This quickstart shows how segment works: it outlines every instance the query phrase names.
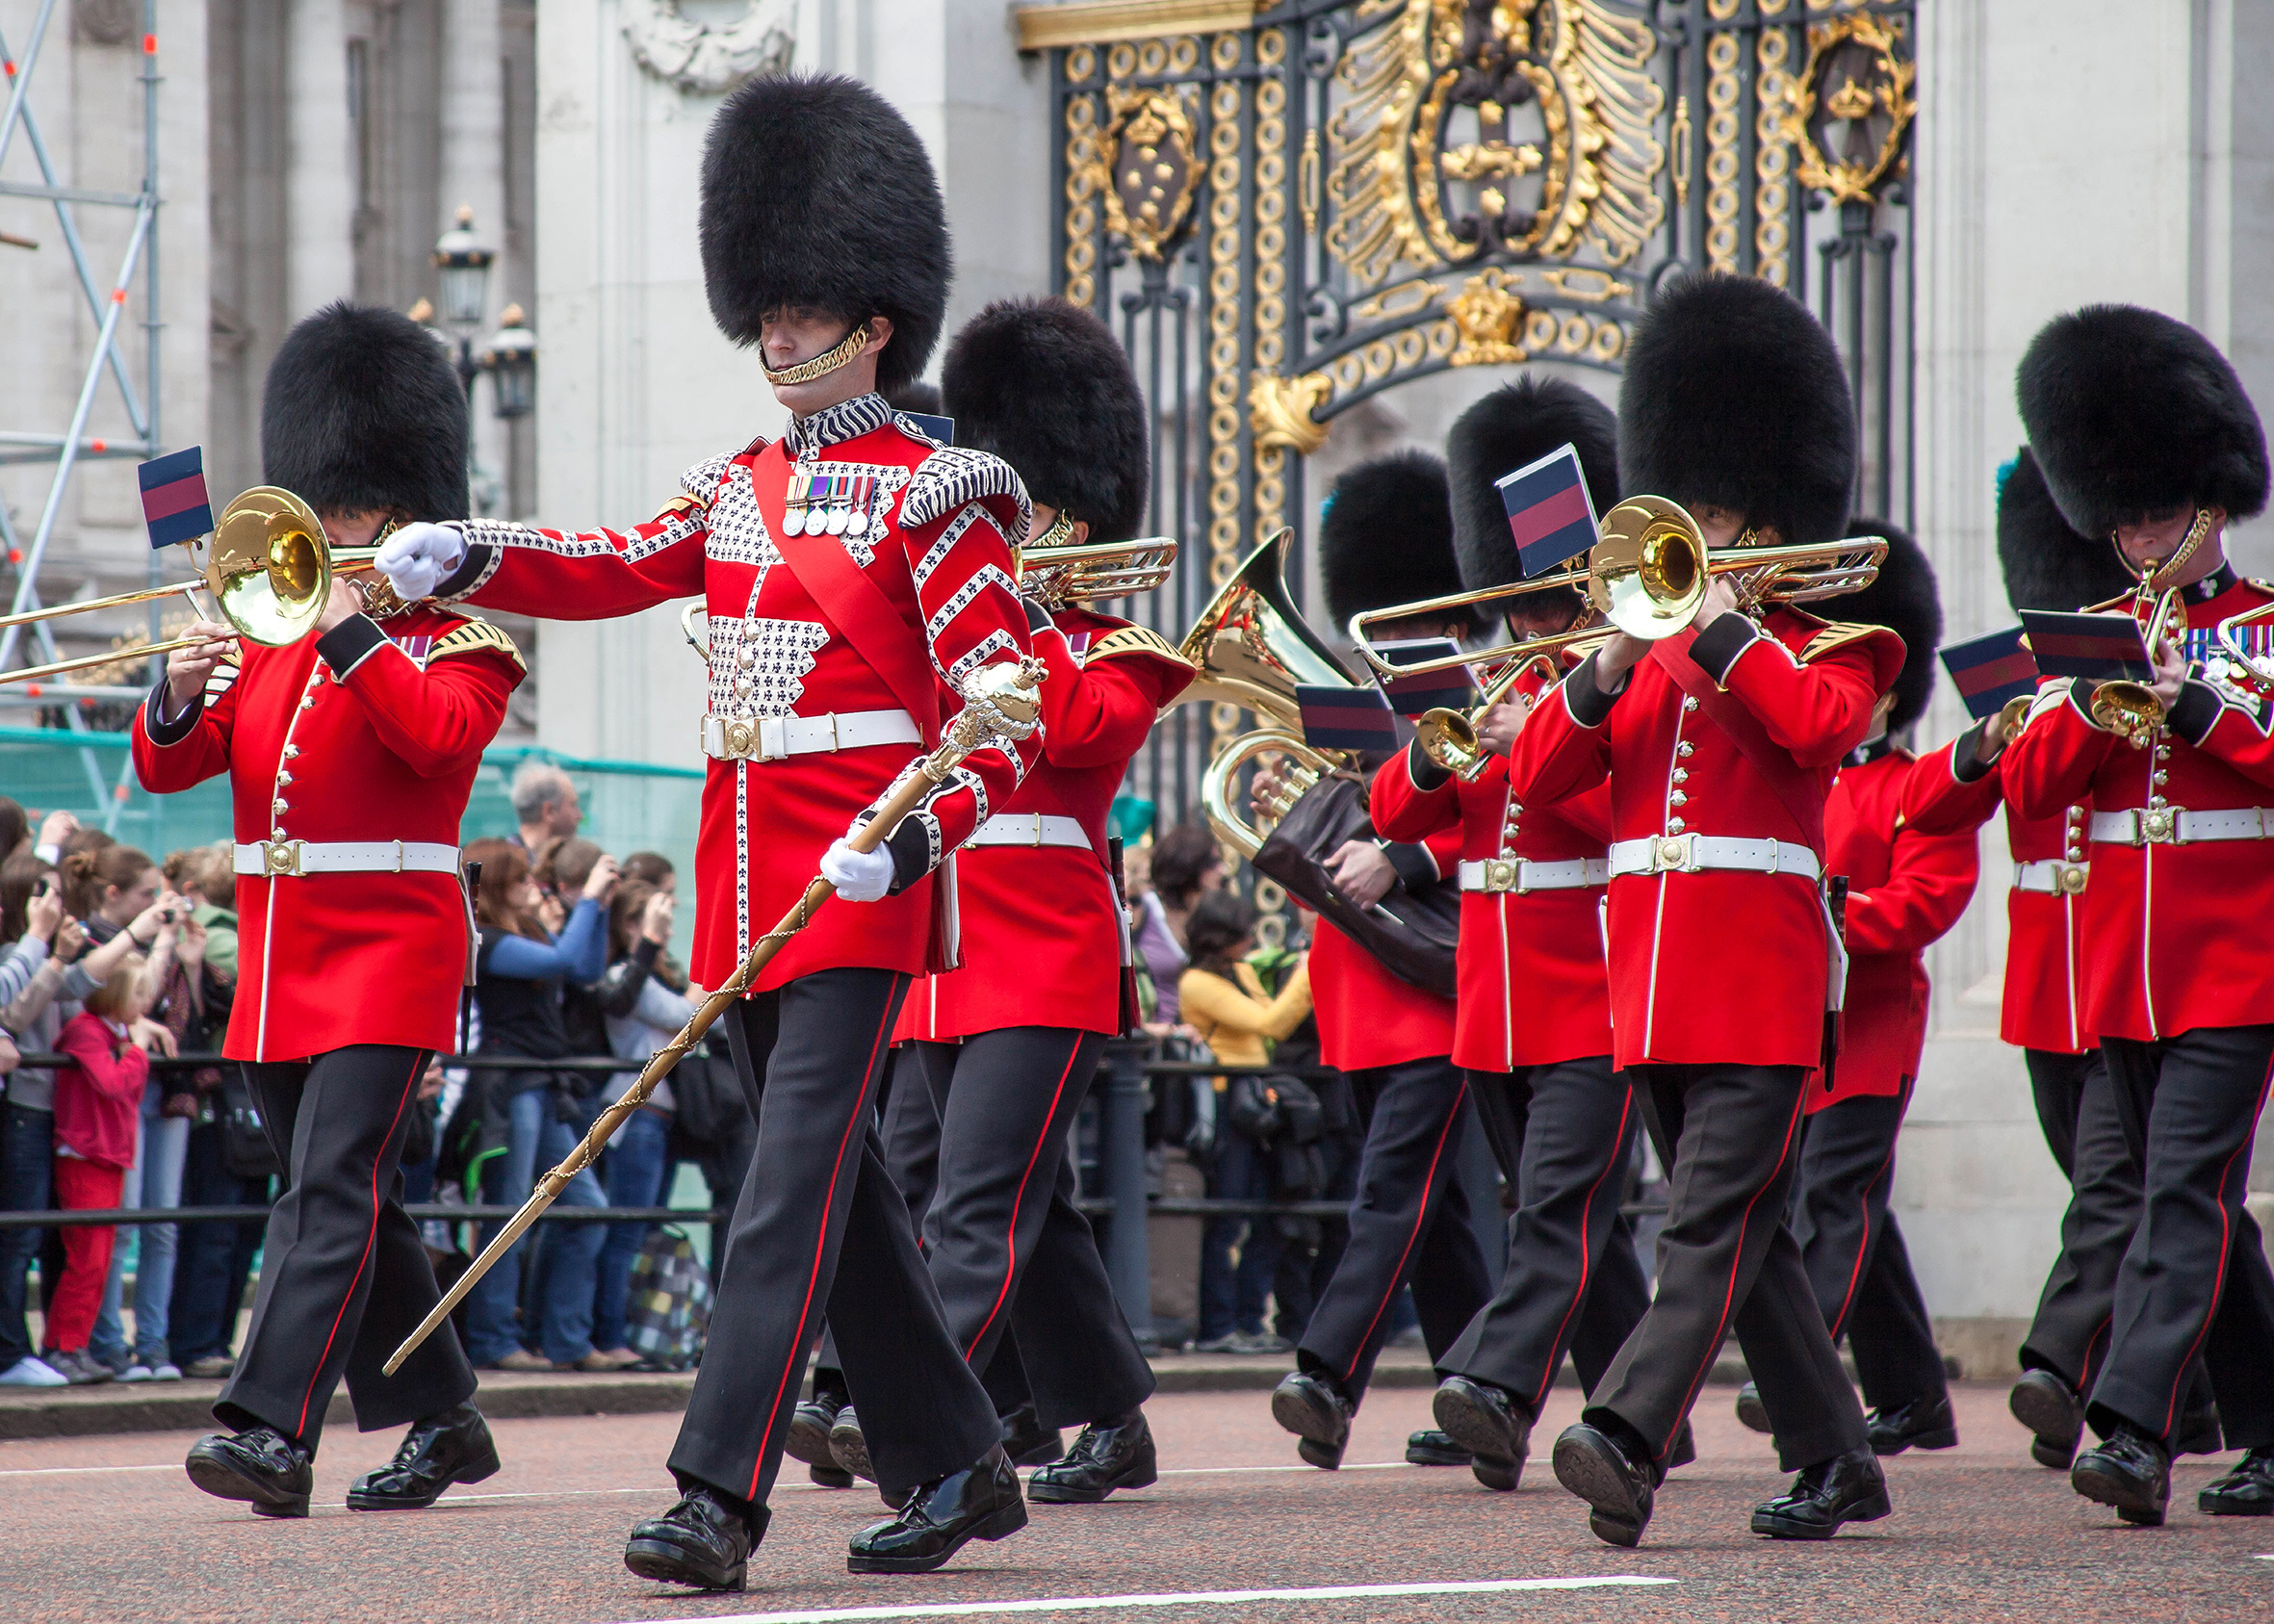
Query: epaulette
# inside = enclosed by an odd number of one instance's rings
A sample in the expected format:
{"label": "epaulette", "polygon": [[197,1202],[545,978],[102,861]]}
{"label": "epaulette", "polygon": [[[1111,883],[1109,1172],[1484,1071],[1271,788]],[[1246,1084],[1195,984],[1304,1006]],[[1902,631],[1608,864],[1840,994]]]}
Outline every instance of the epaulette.
{"label": "epaulette", "polygon": [[427,655],[427,662],[440,658],[487,651],[504,654],[525,675],[528,668],[524,657],[511,638],[497,627],[484,621],[470,618],[436,639]]}
{"label": "epaulette", "polygon": [[650,523],[661,523],[689,512],[707,513],[708,503],[691,496],[683,494],[668,501],[658,511]]}
{"label": "epaulette", "polygon": [[1822,657],[1837,649],[1878,635],[1899,635],[1887,628],[1876,624],[1824,623],[1795,655],[1799,663],[1804,664]]}
{"label": "epaulette", "polygon": [[900,508],[898,523],[904,528],[919,528],[974,502],[990,497],[1009,496],[1015,498],[1021,519],[1016,540],[1023,538],[1032,504],[1022,481],[1009,464],[994,454],[963,447],[941,447],[931,451],[912,475]]}
{"label": "epaulette", "polygon": [[762,437],[743,452],[725,452],[707,458],[685,471],[679,478],[684,496],[672,499],[658,514],[659,521],[667,515],[693,509],[707,511],[711,498],[720,482],[725,478],[727,470],[736,457],[765,445]]}
{"label": "epaulette", "polygon": [[1188,671],[1196,668],[1177,650],[1155,632],[1141,626],[1128,626],[1117,630],[1092,642],[1084,653],[1081,662],[1086,665],[1099,660],[1121,657],[1148,657],[1163,659]]}

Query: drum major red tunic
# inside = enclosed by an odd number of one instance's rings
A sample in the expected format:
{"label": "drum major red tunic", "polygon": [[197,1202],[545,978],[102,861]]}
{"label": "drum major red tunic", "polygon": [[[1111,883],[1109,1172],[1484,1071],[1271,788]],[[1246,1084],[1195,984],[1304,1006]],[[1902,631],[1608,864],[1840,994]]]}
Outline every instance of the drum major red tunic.
{"label": "drum major red tunic", "polygon": [[[1512,791],[1528,807],[1556,804],[1609,781],[1614,839],[1665,839],[1689,834],[1778,841],[1811,847],[1822,861],[1822,809],[1838,762],[1868,731],[1872,707],[1901,668],[1902,642],[1884,629],[1831,625],[1790,608],[1776,607],[1759,625],[1726,614],[1703,634],[1687,632],[1657,642],[1612,699],[1593,693],[1594,661],[1577,666],[1538,707],[1514,744],[1509,769]],[[1817,887],[1798,875],[1710,869],[1615,876],[1609,886],[1608,933],[1614,1059],[1619,1067],[1654,1062],[1816,1066],[1821,1062],[1828,959],[1827,925]],[[1718,686],[1759,725],[1766,748],[1790,760],[1785,795],[1677,683],[1671,661],[1690,661],[1690,679]]]}
{"label": "drum major red tunic", "polygon": [[1042,689],[1045,750],[1004,812],[1072,817],[1080,824],[1090,847],[989,845],[966,848],[954,859],[964,967],[929,977],[910,992],[894,1040],[950,1041],[1007,1027],[1041,1026],[1116,1034],[1122,1027],[1122,939],[1119,894],[1105,864],[1108,813],[1131,757],[1141,748],[1159,711],[1189,684],[1195,673],[1161,638],[1129,623],[1070,606],[1033,639],[1034,652],[1049,669]]}
{"label": "drum major red tunic", "polygon": [[[472,783],[525,669],[509,639],[491,626],[424,606],[378,624],[357,615],[327,633],[275,649],[245,641],[241,668],[218,668],[194,710],[161,724],[144,702],[132,729],[134,764],[145,788],[167,794],[229,772],[237,841],[415,842],[456,847]],[[340,872],[237,879],[241,977],[223,1052],[255,1063],[299,1059],[357,1044],[451,1050],[468,947],[464,893],[453,872]]]}
{"label": "drum major red tunic", "polygon": [[[1415,987],[1393,974],[1360,945],[1322,917],[1318,919],[1307,964],[1322,1063],[1345,1072],[1382,1068],[1453,1053],[1457,1029],[1457,1001]],[[1400,864],[1401,872],[1419,872],[1425,856],[1431,880],[1451,872],[1458,859],[1458,842],[1447,836],[1399,843],[1412,849]]]}

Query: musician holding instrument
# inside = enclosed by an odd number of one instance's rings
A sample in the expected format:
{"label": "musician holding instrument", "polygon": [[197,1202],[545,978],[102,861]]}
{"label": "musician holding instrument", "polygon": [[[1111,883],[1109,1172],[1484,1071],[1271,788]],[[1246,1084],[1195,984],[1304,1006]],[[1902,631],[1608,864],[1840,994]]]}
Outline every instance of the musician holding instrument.
{"label": "musician holding instrument", "polygon": [[[2242,1199],[2252,1142],[2274,1065],[2274,817],[2260,803],[2274,801],[2274,672],[2239,634],[2274,612],[2274,588],[2237,578],[2222,553],[2225,524],[2260,512],[2268,498],[2268,460],[2260,419],[2228,360],[2189,326],[2140,307],[2102,304],[2054,319],[2034,338],[2018,374],[2021,411],[2049,489],[2070,526],[2084,536],[2108,536],[2140,583],[2127,608],[2151,623],[2152,683],[2059,679],[2044,685],[2003,764],[2008,791],[2025,813],[2046,817],[2089,797],[2093,869],[2085,896],[2087,1025],[2100,1036],[2121,1124],[2144,1173],[2144,1209],[2116,1275],[2108,1352],[2088,1396],[2084,1419],[2103,1441],[2075,1458],[2072,1486],[2131,1523],[2161,1525],[2167,1512],[2170,1455],[2185,1409],[2190,1360],[2204,1357],[2227,1443],[2248,1452],[2236,1468],[2200,1491],[2205,1514],[2265,1514],[2274,1509],[2274,1387],[2263,1353],[2274,1342],[2274,1276]],[[2181,638],[2208,632],[2218,636],[2198,664]]]}
{"label": "musician holding instrument", "polygon": [[[200,622],[135,719],[132,753],[143,786],[170,793],[227,772],[235,807],[241,983],[223,1051],[242,1064],[289,1184],[270,1216],[250,1330],[214,1413],[233,1432],[201,1438],[187,1459],[193,1482],[266,1516],[305,1516],[327,1405],[344,1374],[361,1430],[412,1425],[394,1462],[356,1481],[347,1499],[355,1510],[426,1507],[452,1482],[477,1482],[499,1469],[495,1447],[473,1400],[478,1379],[449,1327],[392,1377],[379,1364],[439,1298],[426,1248],[401,1202],[398,1164],[428,1058],[450,1048],[470,950],[468,910],[458,875],[457,835],[476,774],[526,668],[510,640],[493,627],[431,602],[400,603],[326,568],[325,550],[366,546],[384,526],[467,516],[468,428],[464,392],[431,333],[391,311],[335,303],[297,325],[278,348],[264,392],[261,451],[271,491],[255,492],[251,523],[317,565],[298,579],[308,633],[276,647],[247,636],[238,653],[233,627]],[[221,516],[220,533],[242,521],[244,498]]]}
{"label": "musician holding instrument", "polygon": [[1630,344],[1620,399],[1619,463],[1626,484],[1665,495],[1628,499],[1604,521],[1606,548],[1630,560],[1599,595],[1618,630],[1542,700],[1513,742],[1510,792],[1526,807],[1561,804],[1608,782],[1613,814],[1607,916],[1614,1062],[1649,1090],[1665,1138],[1672,1201],[1659,1243],[1658,1293],[1552,1459],[1559,1482],[1591,1505],[1590,1528],[1612,1544],[1638,1543],[1681,1428],[1734,1321],[1745,1340],[1793,1487],[1753,1511],[1755,1533],[1815,1539],[1891,1508],[1859,1406],[1832,1348],[1785,1217],[1808,1072],[1822,1063],[1844,966],[1823,889],[1823,808],[1839,760],[1862,741],[1903,659],[1899,638],[1882,629],[1827,624],[1779,599],[1853,586],[1872,572],[1839,538],[1854,472],[1856,430],[1845,371],[1829,337],[1801,304],[1757,279],[1688,276],[1660,292]]}
{"label": "musician holding instrument", "polygon": [[936,445],[877,393],[918,377],[944,320],[950,260],[942,195],[921,142],[898,111],[856,80],[824,75],[760,77],[728,96],[710,124],[701,185],[700,239],[711,313],[731,340],[760,347],[767,381],[791,415],[788,432],[703,461],[655,520],[629,529],[544,530],[487,521],[401,532],[380,561],[398,582],[550,617],[607,618],[700,593],[709,611],[709,713],[690,720],[710,760],[696,865],[695,980],[751,995],[714,1003],[759,1127],[752,1164],[730,1229],[706,1356],[670,1460],[681,1500],[634,1528],[624,1560],[641,1576],[709,1589],[742,1589],[810,1356],[829,1318],[893,1517],[853,1536],[852,1571],[929,1571],[971,1538],[1002,1538],[1027,1520],[992,1405],[950,1332],[876,1135],[874,1101],[909,981],[943,965],[949,902],[933,871],[1013,793],[1043,744],[1022,693],[1035,682],[1027,617],[1013,586],[1010,540],[1026,535],[1030,503],[1016,474],[996,456]]}

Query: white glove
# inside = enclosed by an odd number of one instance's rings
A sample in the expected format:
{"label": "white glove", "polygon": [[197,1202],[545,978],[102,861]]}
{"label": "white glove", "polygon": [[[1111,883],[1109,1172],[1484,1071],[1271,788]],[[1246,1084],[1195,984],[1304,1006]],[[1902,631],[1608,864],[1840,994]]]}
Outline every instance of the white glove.
{"label": "white glove", "polygon": [[389,535],[376,554],[375,567],[406,605],[431,597],[438,585],[459,567],[466,554],[466,542],[456,529],[441,525],[417,521],[402,527]]}
{"label": "white glove", "polygon": [[825,852],[820,863],[821,874],[836,888],[837,895],[853,902],[872,902],[886,897],[896,870],[891,854],[883,849],[858,853],[841,838]]}

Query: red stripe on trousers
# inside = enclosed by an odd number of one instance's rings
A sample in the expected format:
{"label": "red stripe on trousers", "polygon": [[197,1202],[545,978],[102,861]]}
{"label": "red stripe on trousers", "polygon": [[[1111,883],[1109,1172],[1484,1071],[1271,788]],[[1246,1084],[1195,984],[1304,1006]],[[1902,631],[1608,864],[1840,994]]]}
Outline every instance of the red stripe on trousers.
{"label": "red stripe on trousers", "polygon": [[[2247,1156],[2255,1136],[2255,1127],[2229,1157],[2219,1182],[2222,1235],[2218,1269],[2213,1276],[2213,1292],[2202,1325],[2176,1377],[2160,1435],[2168,1440],[2174,1427],[2180,1389],[2209,1331],[2224,1288],[2224,1273],[2233,1239],[2233,1225],[2223,1193],[2234,1173],[2236,1160]],[[2268,1073],[2263,1080],[2250,1118],[2254,1124],[2266,1106],[2269,1084],[2274,1082],[2274,1062],[2270,1062]]]}
{"label": "red stripe on trousers", "polygon": [[[1591,1271],[1591,1252],[1589,1240],[1592,1202],[1604,1180],[1619,1162],[1615,1147],[1625,1146],[1625,1129],[1633,1108],[1633,1091],[1630,1087],[1618,1128],[1614,1137],[1615,1152],[1590,1187],[1583,1207],[1581,1273],[1570,1305],[1558,1328],[1552,1348],[1561,1350],[1564,1333],[1585,1299]],[[1552,1354],[1543,1373],[1542,1383],[1533,1397],[1532,1407],[1536,1415],[1543,1403],[1560,1357]]]}
{"label": "red stripe on trousers", "polygon": [[1466,1096],[1465,1077],[1447,1115],[1424,1179],[1423,1198],[1418,1209],[1414,1225],[1391,1278],[1391,1282],[1365,1331],[1357,1341],[1354,1357],[1342,1379],[1346,1381],[1352,1379],[1375,1329],[1395,1295],[1397,1281],[1405,1274],[1406,1264],[1429,1216],[1429,1199],[1446,1141],[1460,1117],[1460,1106]]}
{"label": "red stripe on trousers", "polygon": [[1073,1049],[1055,1090],[1043,1130],[1029,1157],[1014,1199],[1006,1240],[1007,1261],[1003,1281],[995,1303],[964,1352],[968,1361],[1009,1298],[1017,1272],[1016,1232],[1018,1220],[1025,1192],[1043,1149],[1050,1141],[1052,1124],[1073,1065],[1080,1054],[1084,1034],[1077,1031]]}

